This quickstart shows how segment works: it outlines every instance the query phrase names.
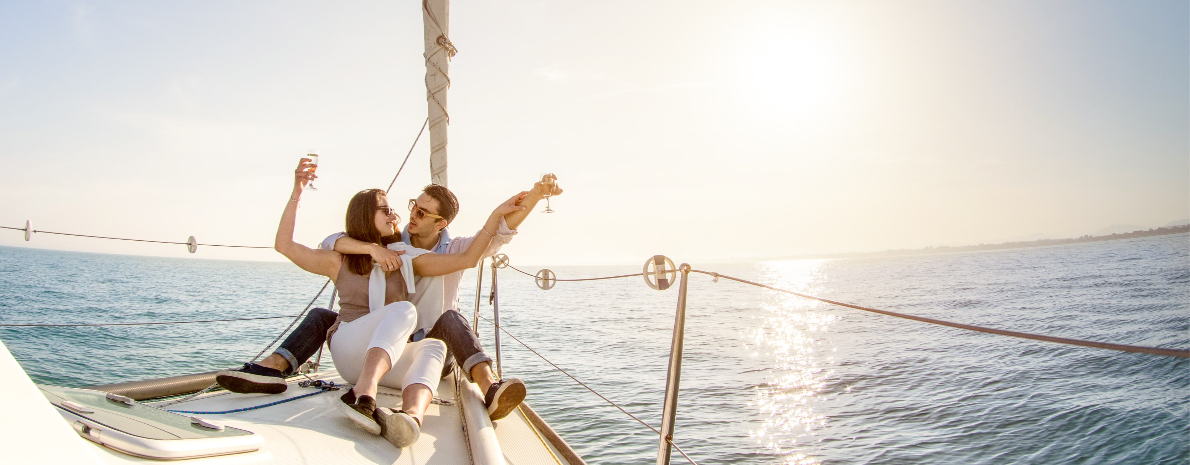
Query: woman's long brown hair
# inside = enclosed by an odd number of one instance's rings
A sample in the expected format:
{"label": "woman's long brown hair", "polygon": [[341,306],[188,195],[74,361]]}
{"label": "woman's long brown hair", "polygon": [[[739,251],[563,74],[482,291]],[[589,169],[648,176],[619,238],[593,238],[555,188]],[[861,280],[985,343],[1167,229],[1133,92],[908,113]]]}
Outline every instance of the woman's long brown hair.
{"label": "woman's long brown hair", "polygon": [[[345,225],[345,231],[348,236],[359,241],[385,245],[396,242],[400,236],[381,236],[376,228],[374,219],[379,207],[379,196],[387,194],[383,189],[368,189],[358,192],[350,201],[346,212]],[[372,269],[372,259],[370,255],[364,254],[343,254],[348,268],[354,274],[368,276]]]}

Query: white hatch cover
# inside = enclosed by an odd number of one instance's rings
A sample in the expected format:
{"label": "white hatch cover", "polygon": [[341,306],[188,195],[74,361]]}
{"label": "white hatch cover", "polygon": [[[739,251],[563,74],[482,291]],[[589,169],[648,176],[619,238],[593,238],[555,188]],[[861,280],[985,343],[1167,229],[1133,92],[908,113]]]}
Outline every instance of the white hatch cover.
{"label": "white hatch cover", "polygon": [[128,398],[98,391],[50,386],[39,386],[43,394],[81,437],[129,455],[150,458],[171,460],[212,456],[254,451],[259,449],[264,440],[252,432],[222,425],[207,419],[180,415],[145,405]]}

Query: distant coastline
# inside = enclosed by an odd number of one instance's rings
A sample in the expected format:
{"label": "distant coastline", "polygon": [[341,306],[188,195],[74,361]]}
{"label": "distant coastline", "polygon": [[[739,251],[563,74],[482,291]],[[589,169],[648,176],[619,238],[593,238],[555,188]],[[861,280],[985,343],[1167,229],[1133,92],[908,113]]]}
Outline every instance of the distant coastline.
{"label": "distant coastline", "polygon": [[1190,224],[1138,230],[1126,233],[1115,233],[1108,235],[1086,235],[1075,238],[1055,239],[1048,239],[963,246],[950,246],[928,247],[917,249],[898,249],[873,252],[844,253],[832,254],[809,254],[786,257],[782,259],[824,259],[863,258],[954,253],[1011,249],[1048,246],[1127,239],[1174,234],[1181,234],[1190,232]]}

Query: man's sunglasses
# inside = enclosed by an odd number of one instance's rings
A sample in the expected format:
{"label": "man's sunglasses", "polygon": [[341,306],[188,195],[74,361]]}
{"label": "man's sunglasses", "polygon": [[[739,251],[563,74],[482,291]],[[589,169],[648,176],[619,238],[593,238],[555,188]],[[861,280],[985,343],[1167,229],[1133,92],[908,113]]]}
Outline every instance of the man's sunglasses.
{"label": "man's sunglasses", "polygon": [[384,206],[378,206],[378,210],[391,217],[395,217],[397,222],[400,222],[400,217],[396,210],[386,205]]}
{"label": "man's sunglasses", "polygon": [[418,220],[421,220],[428,216],[434,218],[444,220],[446,219],[442,216],[427,212],[426,210],[416,205],[416,199],[410,199],[408,206],[412,217]]}

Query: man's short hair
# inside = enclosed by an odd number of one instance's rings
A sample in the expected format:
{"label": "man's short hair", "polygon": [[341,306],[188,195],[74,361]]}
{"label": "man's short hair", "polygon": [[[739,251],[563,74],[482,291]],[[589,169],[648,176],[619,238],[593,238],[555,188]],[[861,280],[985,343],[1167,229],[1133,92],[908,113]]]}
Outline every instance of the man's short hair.
{"label": "man's short hair", "polygon": [[424,186],[423,192],[437,201],[439,206],[437,214],[445,219],[448,224],[453,221],[459,210],[459,204],[457,198],[449,189],[444,186],[435,184]]}

